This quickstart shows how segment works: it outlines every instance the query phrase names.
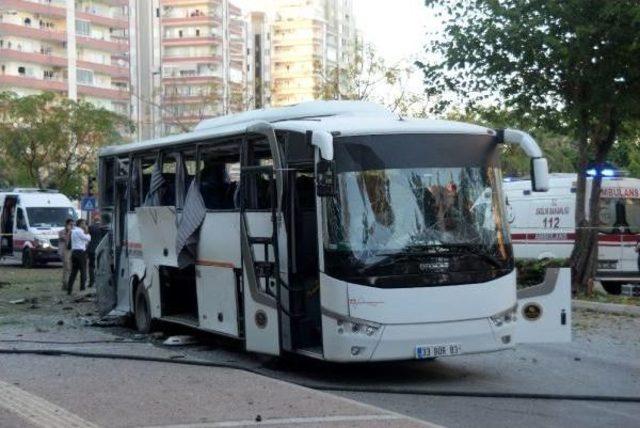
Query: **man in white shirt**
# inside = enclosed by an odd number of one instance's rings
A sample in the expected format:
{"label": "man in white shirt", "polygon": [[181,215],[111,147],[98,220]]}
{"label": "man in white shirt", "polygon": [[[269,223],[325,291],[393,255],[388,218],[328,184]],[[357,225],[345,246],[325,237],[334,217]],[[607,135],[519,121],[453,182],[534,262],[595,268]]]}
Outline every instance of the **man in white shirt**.
{"label": "man in white shirt", "polygon": [[80,271],[81,277],[80,289],[81,291],[85,289],[87,274],[87,244],[91,241],[91,237],[88,231],[85,220],[79,219],[71,232],[71,255],[72,267],[67,288],[67,292],[70,296],[78,271]]}

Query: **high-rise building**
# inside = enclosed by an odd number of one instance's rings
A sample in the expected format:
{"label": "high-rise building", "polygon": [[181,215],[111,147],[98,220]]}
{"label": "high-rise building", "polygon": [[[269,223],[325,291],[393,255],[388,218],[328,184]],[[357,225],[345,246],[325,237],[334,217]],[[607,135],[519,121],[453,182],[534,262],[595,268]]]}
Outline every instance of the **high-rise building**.
{"label": "high-rise building", "polygon": [[[252,92],[259,98],[265,95],[264,88],[257,88],[255,82],[262,83],[268,80],[270,84],[270,103],[274,106],[288,105],[308,100],[316,99],[321,96],[322,88],[333,80],[340,82],[340,70],[345,69],[354,62],[361,46],[354,21],[352,0],[258,0],[251,3],[250,7],[264,12],[269,23],[268,31],[264,31],[264,26],[249,26],[258,30],[249,36],[250,40],[261,34],[267,37],[269,52],[268,58],[270,71],[261,78],[255,74],[259,71],[254,66],[254,71]],[[250,60],[259,53],[255,49],[248,55]],[[263,74],[266,67],[262,64]],[[256,21],[252,15],[251,22]]]}
{"label": "high-rise building", "polygon": [[250,11],[246,17],[248,26],[247,45],[247,93],[249,104],[252,108],[262,108],[271,104],[271,61],[270,57],[271,53],[271,30],[269,17],[265,11]]}
{"label": "high-rise building", "polygon": [[[246,24],[243,19],[241,9],[227,0],[160,0],[158,10],[160,34],[159,58],[160,68],[160,100],[164,133],[184,131],[203,119],[246,109]],[[140,27],[140,37],[144,36]]]}
{"label": "high-rise building", "polygon": [[129,27],[128,6],[129,0],[0,0],[0,91],[9,90],[21,95],[25,95],[48,91],[54,91],[74,99],[82,99],[126,116],[130,116]]}

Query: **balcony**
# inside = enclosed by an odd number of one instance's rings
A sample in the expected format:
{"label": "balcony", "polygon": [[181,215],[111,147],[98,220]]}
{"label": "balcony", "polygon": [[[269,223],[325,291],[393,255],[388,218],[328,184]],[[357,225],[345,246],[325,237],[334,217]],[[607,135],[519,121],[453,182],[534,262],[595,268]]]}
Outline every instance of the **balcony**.
{"label": "balcony", "polygon": [[185,95],[163,96],[162,100],[163,104],[168,105],[175,105],[198,104],[213,104],[218,101],[223,97],[219,94],[211,94],[209,95]]}
{"label": "balcony", "polygon": [[80,46],[113,53],[121,53],[128,52],[129,48],[129,44],[127,42],[121,41],[98,39],[93,38],[83,35],[78,34],[76,37],[77,44]]}
{"label": "balcony", "polygon": [[41,79],[33,77],[10,75],[0,75],[0,85],[4,85],[14,87],[19,87],[45,91],[66,92],[67,90],[67,83],[62,79]]}
{"label": "balcony", "polygon": [[113,78],[117,78],[120,80],[129,80],[129,68],[117,66],[113,65],[103,64],[77,59],[77,67],[85,69],[92,70],[96,72],[109,75]]}
{"label": "balcony", "polygon": [[222,61],[222,57],[220,55],[212,54],[197,56],[189,56],[183,55],[177,56],[165,56],[163,59],[164,62],[171,63],[179,63],[183,62],[196,63],[218,63]]}
{"label": "balcony", "polygon": [[166,15],[161,18],[161,24],[166,27],[175,26],[185,26],[208,25],[216,24],[220,25],[222,24],[222,20],[220,16],[216,15],[194,14],[193,12],[191,13],[186,13],[182,16],[176,16]]}
{"label": "balcony", "polygon": [[166,76],[162,78],[163,83],[168,84],[174,83],[187,84],[217,83],[222,83],[222,79],[218,76],[214,75],[185,75],[181,76]]}
{"label": "balcony", "polygon": [[118,100],[125,101],[130,99],[130,94],[128,91],[109,88],[105,88],[93,86],[78,84],[77,86],[78,90],[78,94],[91,97],[107,99],[114,100]]}
{"label": "balcony", "polygon": [[49,41],[66,42],[66,33],[62,31],[56,31],[37,28],[28,26],[5,23],[0,23],[0,33],[5,36],[10,35],[32,39]]}
{"label": "balcony", "polygon": [[20,62],[33,63],[58,67],[67,67],[67,58],[59,56],[50,55],[37,52],[28,52],[21,50],[3,48],[5,49],[0,49],[0,59],[8,59]]}
{"label": "balcony", "polygon": [[165,38],[162,40],[162,44],[167,47],[176,46],[192,46],[209,45],[222,42],[222,38],[218,36],[210,36],[206,37],[199,37]]}
{"label": "balcony", "polygon": [[212,3],[217,6],[220,6],[222,2],[221,0],[164,0],[160,0],[161,6],[186,6],[207,5]]}
{"label": "balcony", "polygon": [[129,25],[128,21],[128,17],[124,16],[112,17],[86,11],[76,10],[76,19],[87,21],[94,24],[111,28],[127,29]]}
{"label": "balcony", "polygon": [[0,10],[15,10],[52,17],[62,18],[66,18],[66,7],[64,3],[58,2],[42,2],[19,0],[0,0]]}

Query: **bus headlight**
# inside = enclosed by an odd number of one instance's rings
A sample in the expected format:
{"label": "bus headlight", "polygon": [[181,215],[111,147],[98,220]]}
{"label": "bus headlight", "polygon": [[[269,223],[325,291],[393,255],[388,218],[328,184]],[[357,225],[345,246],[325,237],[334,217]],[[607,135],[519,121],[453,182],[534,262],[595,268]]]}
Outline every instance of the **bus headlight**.
{"label": "bus headlight", "polygon": [[515,322],[517,318],[516,315],[517,308],[517,304],[505,311],[496,314],[490,317],[491,320],[496,327],[500,327],[504,324],[509,324],[507,323]]}
{"label": "bus headlight", "polygon": [[381,328],[380,324],[375,323],[367,321],[339,319],[336,323],[337,325],[338,334],[344,334],[345,331],[358,335],[374,336]]}

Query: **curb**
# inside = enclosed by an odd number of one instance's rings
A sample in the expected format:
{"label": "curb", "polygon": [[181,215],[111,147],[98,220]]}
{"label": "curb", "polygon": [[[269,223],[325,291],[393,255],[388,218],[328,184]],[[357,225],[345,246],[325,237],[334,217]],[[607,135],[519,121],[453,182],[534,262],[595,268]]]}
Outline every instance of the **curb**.
{"label": "curb", "polygon": [[572,300],[572,306],[574,310],[576,309],[587,310],[604,313],[620,315],[636,316],[640,316],[640,306],[619,304],[609,303],[593,302],[581,300]]}

